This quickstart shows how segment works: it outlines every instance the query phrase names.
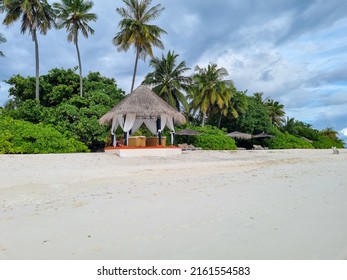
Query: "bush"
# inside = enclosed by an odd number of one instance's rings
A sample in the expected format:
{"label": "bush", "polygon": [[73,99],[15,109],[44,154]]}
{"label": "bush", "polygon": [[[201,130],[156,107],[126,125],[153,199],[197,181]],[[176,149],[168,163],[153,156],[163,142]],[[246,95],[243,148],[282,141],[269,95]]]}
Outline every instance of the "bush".
{"label": "bush", "polygon": [[344,148],[344,144],[343,141],[337,138],[333,138],[326,136],[319,136],[317,141],[315,141],[313,142],[313,146],[318,149],[328,149],[333,147],[340,148]]}
{"label": "bush", "polygon": [[[212,126],[208,125],[204,127],[193,127],[191,126],[186,128],[200,132],[200,135],[190,136],[189,135],[190,143],[197,147],[200,147],[205,150],[236,150],[237,148],[235,142],[232,138],[228,137],[224,131]],[[181,136],[178,140],[183,139]]]}
{"label": "bush", "polygon": [[62,153],[85,152],[89,151],[87,147],[82,143],[72,138],[67,138],[51,126],[42,124],[33,124],[29,122],[19,120],[15,120],[9,117],[0,116],[0,131],[2,132],[0,136],[0,153],[4,154],[27,154],[50,153]]}
{"label": "bush", "polygon": [[314,148],[312,144],[309,142],[305,140],[292,135],[288,133],[283,133],[278,131],[275,133],[275,137],[271,139],[266,141],[267,146],[271,149],[310,149]]}
{"label": "bush", "polygon": [[52,126],[63,135],[68,138],[72,138],[87,145],[89,150],[96,151],[103,149],[106,140],[109,134],[109,127],[100,125],[98,119],[108,111],[125,96],[123,91],[118,88],[114,79],[103,77],[98,73],[90,73],[84,79],[84,92],[83,97],[79,96],[79,76],[71,69],[65,70],[56,68],[49,71],[49,73],[40,77],[40,102],[33,100],[35,96],[35,79],[31,77],[25,78],[18,75],[9,79],[7,83],[11,86],[9,90],[10,95],[10,99],[2,113],[14,119],[26,121],[37,124],[41,123]]}

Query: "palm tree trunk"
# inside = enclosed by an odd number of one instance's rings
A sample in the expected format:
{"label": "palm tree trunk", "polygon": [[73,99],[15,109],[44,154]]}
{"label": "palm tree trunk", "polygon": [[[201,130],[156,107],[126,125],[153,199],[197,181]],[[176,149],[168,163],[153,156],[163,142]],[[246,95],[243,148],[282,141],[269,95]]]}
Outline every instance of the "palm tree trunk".
{"label": "palm tree trunk", "polygon": [[130,92],[132,92],[134,87],[136,74],[137,70],[137,66],[139,57],[139,51],[137,50],[136,54],[136,58],[134,68],[132,83],[131,90]]}
{"label": "palm tree trunk", "polygon": [[202,118],[202,122],[201,126],[204,127],[205,124],[206,112],[204,112]]}
{"label": "palm tree trunk", "polygon": [[36,30],[33,30],[32,33],[34,35],[32,35],[35,45],[35,54],[36,72],[36,79],[35,96],[36,100],[38,101],[40,100],[39,87],[39,50],[38,41],[37,37]]}
{"label": "palm tree trunk", "polygon": [[221,111],[219,118],[218,124],[218,128],[220,128],[221,124],[222,117],[222,113]]}
{"label": "palm tree trunk", "polygon": [[76,37],[75,44],[77,52],[79,67],[80,84],[80,95],[82,98],[83,94],[83,82],[82,71],[82,67],[80,53],[78,45],[78,34],[76,34]]}

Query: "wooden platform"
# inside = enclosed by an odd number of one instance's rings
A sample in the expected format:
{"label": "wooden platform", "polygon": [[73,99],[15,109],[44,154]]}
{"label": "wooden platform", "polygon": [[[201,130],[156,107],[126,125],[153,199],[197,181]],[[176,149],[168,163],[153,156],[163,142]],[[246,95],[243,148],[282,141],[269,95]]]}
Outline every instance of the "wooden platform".
{"label": "wooden platform", "polygon": [[178,155],[182,153],[182,149],[178,147],[174,146],[161,146],[139,147],[134,147],[130,146],[128,147],[122,146],[124,147],[109,147],[105,149],[105,152],[113,152],[117,155],[123,158],[136,157],[152,156],[157,157],[164,157],[169,156]]}

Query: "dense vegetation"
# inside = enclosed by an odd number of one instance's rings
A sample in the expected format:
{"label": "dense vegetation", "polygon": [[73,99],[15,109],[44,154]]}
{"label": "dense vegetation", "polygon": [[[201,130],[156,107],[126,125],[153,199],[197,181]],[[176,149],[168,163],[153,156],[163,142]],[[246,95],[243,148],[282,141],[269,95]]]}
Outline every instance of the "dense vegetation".
{"label": "dense vegetation", "polygon": [[62,69],[52,69],[48,74],[40,77],[40,84],[41,102],[35,101],[35,82],[34,78],[30,77],[25,78],[19,75],[12,76],[7,82],[12,86],[9,91],[10,99],[3,110],[0,118],[10,117],[14,119],[27,121],[36,124],[50,125],[67,138],[72,138],[87,146],[92,151],[102,150],[109,134],[109,127],[99,125],[98,119],[110,109],[116,103],[124,97],[124,93],[118,88],[114,80],[103,77],[98,73],[90,73],[84,79],[84,96],[79,96],[79,76],[70,69],[66,70]]}
{"label": "dense vegetation", "polygon": [[65,136],[54,128],[53,126],[41,124],[35,124],[28,122],[19,120],[15,120],[9,117],[0,116],[0,128],[1,132],[0,137],[0,154],[8,153],[15,154],[26,154],[49,153],[61,153],[84,152],[89,151],[87,147],[82,143],[74,139]]}
{"label": "dense vegetation", "polygon": [[[124,92],[117,87],[115,80],[103,77],[98,73],[89,73],[84,79],[84,96],[79,96],[79,76],[71,69],[51,69],[47,75],[40,76],[40,88],[41,98],[40,102],[35,100],[35,80],[32,76],[25,78],[19,75],[13,76],[6,82],[11,85],[9,92],[9,100],[0,113],[2,137],[0,153],[37,153],[60,152],[93,151],[102,150],[106,143],[110,144],[110,136],[109,127],[99,125],[98,119],[124,97]],[[333,146],[342,148],[344,143],[336,137],[336,132],[329,128],[322,131],[318,131],[309,125],[294,119],[289,119],[274,123],[271,117],[273,103],[262,99],[262,94],[257,93],[250,96],[232,87],[229,103],[234,107],[228,106],[225,115],[217,104],[212,105],[205,115],[205,126],[200,126],[203,116],[202,112],[194,112],[193,102],[195,97],[187,95],[186,106],[181,108],[189,121],[183,128],[187,127],[201,133],[188,139],[191,144],[207,149],[236,149],[235,141],[226,136],[226,132],[237,130],[253,134],[264,132],[274,135],[273,139],[265,139],[245,141],[236,140],[238,146],[249,148],[254,144],[264,145],[272,149],[303,148],[329,148]],[[148,130],[143,128],[136,134],[148,134]],[[177,141],[186,142],[185,137],[177,137]],[[59,133],[52,142],[52,136]],[[18,145],[20,138],[24,145]],[[65,140],[71,144],[63,144]],[[8,125],[13,122],[13,128]],[[36,125],[30,127],[29,123]],[[22,130],[23,135],[19,136]],[[41,133],[37,132],[41,129]]]}
{"label": "dense vegetation", "polygon": [[[23,0],[16,1],[0,0],[0,11],[5,13],[3,24],[10,26],[22,17],[21,32],[30,34],[35,44],[36,72],[34,77],[24,77],[15,74],[6,82],[10,85],[8,102],[0,112],[0,153],[35,153],[101,151],[111,140],[109,128],[98,123],[99,118],[109,110],[124,97],[124,92],[118,88],[114,79],[101,76],[99,73],[89,73],[86,77],[82,77],[82,66],[78,43],[79,33],[86,37],[95,32],[89,25],[89,21],[96,21],[97,15],[91,12],[94,2],[81,0],[63,0],[59,3],[54,3],[52,8],[46,0],[34,1],[32,6],[23,5]],[[134,86],[138,60],[151,56],[150,65],[154,70],[147,74],[143,82],[162,98],[184,114],[189,122],[184,127],[199,131],[199,135],[189,137],[190,143],[205,149],[236,149],[236,145],[252,149],[253,144],[263,145],[273,149],[296,148],[330,148],[334,146],[342,148],[344,144],[337,136],[337,132],[330,128],[320,131],[307,124],[292,118],[285,118],[284,106],[277,101],[263,97],[263,93],[250,94],[236,89],[226,69],[215,64],[211,63],[205,67],[196,66],[193,75],[185,75],[189,68],[184,61],[179,61],[179,55],[171,51],[159,58],[153,57],[153,47],[164,48],[160,36],[166,33],[162,28],[149,23],[160,15],[164,8],[160,4],[150,7],[151,1],[123,0],[125,7],[115,10],[122,18],[119,23],[120,30],[115,36],[112,41],[119,51],[127,51],[130,47],[134,48],[136,56],[132,84]],[[79,67],[72,69],[52,69],[45,75],[39,75],[39,59],[37,31],[45,35],[53,27],[66,28],[69,41],[73,41],[76,47]],[[276,137],[245,141],[228,138],[225,134],[234,130],[251,134],[267,133]],[[148,130],[142,127],[138,134],[149,134]],[[6,43],[5,39],[0,32],[0,43]],[[178,137],[177,141],[185,141],[184,137]],[[163,133],[170,136],[168,131]]]}

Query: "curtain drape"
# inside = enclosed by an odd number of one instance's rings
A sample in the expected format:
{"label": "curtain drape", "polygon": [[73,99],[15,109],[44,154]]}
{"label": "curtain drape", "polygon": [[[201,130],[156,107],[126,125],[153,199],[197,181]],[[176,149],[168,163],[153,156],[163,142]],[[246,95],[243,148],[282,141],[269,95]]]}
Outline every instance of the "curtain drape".
{"label": "curtain drape", "polygon": [[115,132],[119,125],[123,130],[124,123],[124,119],[122,115],[120,114],[116,115],[115,115],[112,120],[111,134],[113,135],[113,146],[116,146],[116,136]]}
{"label": "curtain drape", "polygon": [[124,125],[123,130],[126,134],[126,138],[127,142],[125,143],[128,143],[129,133],[129,132],[132,128],[134,124],[136,119],[136,115],[134,114],[127,114],[126,117]]}
{"label": "curtain drape", "polygon": [[144,119],[140,118],[142,119],[136,119],[133,126],[131,130],[132,130],[132,133],[134,133],[140,128],[144,121]]}
{"label": "curtain drape", "polygon": [[156,119],[145,119],[144,122],[147,127],[151,132],[153,135],[157,135],[157,132]]}
{"label": "curtain drape", "polygon": [[166,122],[166,126],[170,129],[171,141],[171,145],[175,144],[174,143],[174,135],[175,131],[173,121],[173,117],[169,116],[167,116]]}
{"label": "curtain drape", "polygon": [[[158,135],[157,126],[157,119],[153,118],[149,119],[145,119],[141,118],[137,119],[135,114],[127,114],[124,121],[123,115],[119,114],[113,117],[112,122],[111,132],[113,136],[113,145],[116,146],[116,137],[115,132],[119,125],[125,133],[126,131],[127,137],[127,141],[129,136],[129,132],[131,129],[134,134],[141,126],[144,122],[153,135]],[[175,129],[174,128],[173,117],[168,115],[164,114],[160,116],[161,120],[161,125],[160,130],[163,131],[166,125],[170,129],[171,137],[171,144],[173,144],[174,138]]]}

